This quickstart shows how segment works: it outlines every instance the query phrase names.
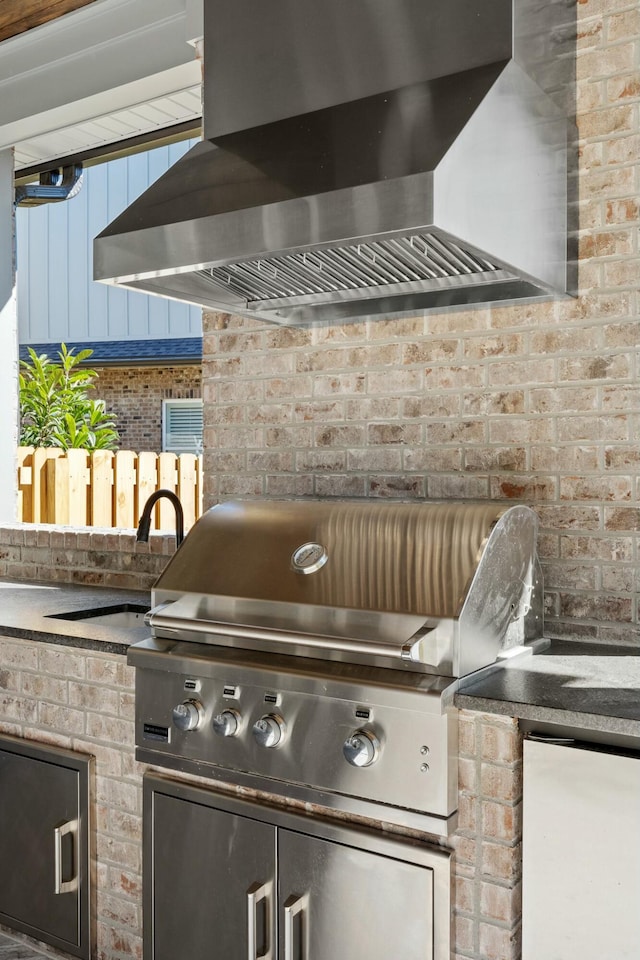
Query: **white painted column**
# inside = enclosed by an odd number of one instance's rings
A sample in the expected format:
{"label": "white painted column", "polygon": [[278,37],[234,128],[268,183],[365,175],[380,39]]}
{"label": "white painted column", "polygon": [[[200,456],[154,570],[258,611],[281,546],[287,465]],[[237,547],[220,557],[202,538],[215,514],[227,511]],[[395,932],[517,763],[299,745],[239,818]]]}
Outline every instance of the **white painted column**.
{"label": "white painted column", "polygon": [[14,522],[17,516],[17,458],[18,428],[18,330],[16,301],[14,243],[15,220],[13,202],[13,186],[14,172],[13,149],[0,151],[0,522]]}

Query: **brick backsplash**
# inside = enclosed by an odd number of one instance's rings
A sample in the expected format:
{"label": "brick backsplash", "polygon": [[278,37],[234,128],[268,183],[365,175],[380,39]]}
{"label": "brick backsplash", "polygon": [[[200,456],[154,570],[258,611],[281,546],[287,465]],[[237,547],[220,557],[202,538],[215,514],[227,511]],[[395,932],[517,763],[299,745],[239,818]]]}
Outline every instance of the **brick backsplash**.
{"label": "brick backsplash", "polygon": [[175,551],[175,535],[152,533],[148,543],[138,543],[132,530],[101,529],[95,528],[79,530],[43,524],[37,526],[0,524],[0,576],[16,579],[70,583],[138,590],[150,589]]}
{"label": "brick backsplash", "polygon": [[640,153],[640,14],[636,0],[582,0],[578,5],[577,106],[578,168],[572,179],[569,218],[579,250],[579,297],[544,303],[471,309],[415,317],[289,328],[218,313],[204,315],[205,499],[208,504],[232,497],[306,496],[494,499],[529,503],[541,520],[540,548],[545,577],[547,632],[552,635],[603,642],[640,643],[640,373],[638,157]]}

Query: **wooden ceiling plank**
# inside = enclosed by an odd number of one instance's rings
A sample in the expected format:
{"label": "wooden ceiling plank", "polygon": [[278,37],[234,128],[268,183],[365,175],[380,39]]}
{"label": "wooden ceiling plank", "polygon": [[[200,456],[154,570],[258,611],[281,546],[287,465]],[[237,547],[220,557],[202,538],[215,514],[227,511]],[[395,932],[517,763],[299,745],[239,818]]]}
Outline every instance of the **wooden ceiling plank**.
{"label": "wooden ceiling plank", "polygon": [[0,42],[48,22],[68,13],[87,5],[95,0],[4,0],[0,5]]}

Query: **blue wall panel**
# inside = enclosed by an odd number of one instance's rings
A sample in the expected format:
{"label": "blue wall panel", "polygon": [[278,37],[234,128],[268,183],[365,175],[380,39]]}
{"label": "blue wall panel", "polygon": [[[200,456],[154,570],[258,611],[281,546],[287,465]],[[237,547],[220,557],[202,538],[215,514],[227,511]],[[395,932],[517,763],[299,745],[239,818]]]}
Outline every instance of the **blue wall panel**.
{"label": "blue wall panel", "polygon": [[[100,232],[102,225],[108,222],[107,197],[107,173],[108,164],[101,164],[86,172],[91,174],[91,189],[87,191],[87,233],[90,240]],[[88,337],[89,341],[101,339],[108,328],[108,291],[106,285],[95,282],[89,282],[87,286],[88,304]]]}
{"label": "blue wall panel", "polygon": [[[55,209],[50,209],[49,223],[50,227],[49,240],[51,247],[57,246],[59,251],[60,270],[50,270],[50,291],[67,288],[68,314],[67,318],[61,315],[58,305],[60,301],[57,297],[49,301],[56,304],[56,312],[51,311],[52,318],[60,328],[67,328],[65,339],[71,341],[88,339],[88,290],[91,279],[92,262],[89,257],[88,243],[83,239],[88,236],[87,209],[87,192],[82,188],[73,200],[55,205]],[[63,218],[66,213],[66,233],[58,239],[58,215]]]}
{"label": "blue wall panel", "polygon": [[196,141],[186,141],[85,169],[83,187],[70,201],[17,210],[18,317],[21,343],[42,342],[158,339],[202,336],[201,308],[104,285],[92,280],[92,239],[130,203],[175,162]]}

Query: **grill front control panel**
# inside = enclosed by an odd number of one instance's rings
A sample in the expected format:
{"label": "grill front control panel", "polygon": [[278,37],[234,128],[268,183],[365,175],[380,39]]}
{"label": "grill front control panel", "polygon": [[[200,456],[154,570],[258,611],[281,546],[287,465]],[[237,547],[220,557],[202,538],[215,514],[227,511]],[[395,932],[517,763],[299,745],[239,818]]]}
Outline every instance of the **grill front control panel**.
{"label": "grill front control panel", "polygon": [[[289,783],[445,817],[456,811],[455,756],[456,745],[455,714],[434,708],[438,695],[427,692],[412,695],[404,706],[402,690],[383,690],[364,684],[357,686],[357,698],[335,696],[330,685],[319,678],[312,684],[309,677],[296,685],[296,677],[226,664],[207,676],[141,668],[136,671],[136,743],[160,765],[178,757],[184,770],[192,762],[194,772],[224,779],[224,771],[249,774],[264,779],[264,790],[286,796]],[[353,695],[355,686],[351,682],[348,693]]]}

